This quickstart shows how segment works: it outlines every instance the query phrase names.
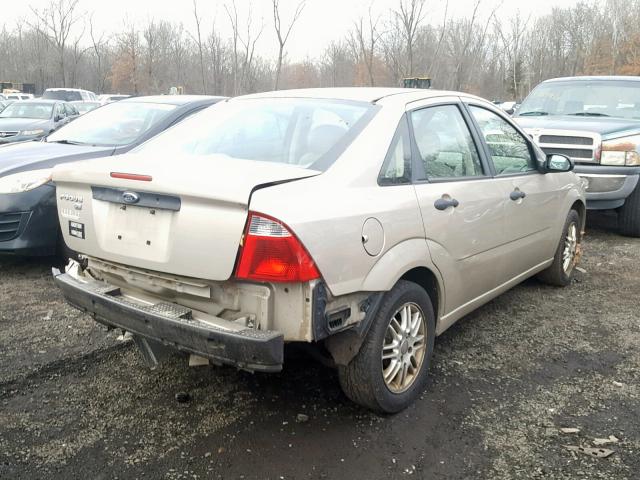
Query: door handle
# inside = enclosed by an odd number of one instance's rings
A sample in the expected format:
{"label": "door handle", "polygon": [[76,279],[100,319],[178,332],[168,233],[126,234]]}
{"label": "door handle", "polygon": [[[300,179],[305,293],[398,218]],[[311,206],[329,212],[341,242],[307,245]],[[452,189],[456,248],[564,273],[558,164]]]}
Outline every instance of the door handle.
{"label": "door handle", "polygon": [[439,210],[445,210],[450,207],[451,207],[455,208],[459,206],[459,202],[455,199],[453,198],[449,199],[443,198],[438,198],[434,203],[435,208]]}
{"label": "door handle", "polygon": [[514,201],[521,200],[519,199],[523,199],[526,197],[526,193],[519,190],[515,190],[510,193],[510,199]]}

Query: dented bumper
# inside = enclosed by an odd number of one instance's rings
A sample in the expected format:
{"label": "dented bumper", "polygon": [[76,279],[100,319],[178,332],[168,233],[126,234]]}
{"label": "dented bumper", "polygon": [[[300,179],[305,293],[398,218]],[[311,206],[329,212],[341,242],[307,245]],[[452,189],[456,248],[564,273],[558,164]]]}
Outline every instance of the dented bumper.
{"label": "dented bumper", "polygon": [[121,295],[120,289],[107,283],[93,280],[82,281],[67,273],[62,273],[55,269],[53,272],[56,285],[61,289],[67,301],[73,306],[92,315],[96,321],[110,327],[123,329],[136,335],[182,351],[208,358],[217,363],[233,365],[248,370],[274,372],[282,370],[284,342],[284,336],[280,332],[258,330],[251,328],[240,328],[232,322],[222,319],[215,325],[194,319],[190,309],[173,303],[144,304],[136,303]]}

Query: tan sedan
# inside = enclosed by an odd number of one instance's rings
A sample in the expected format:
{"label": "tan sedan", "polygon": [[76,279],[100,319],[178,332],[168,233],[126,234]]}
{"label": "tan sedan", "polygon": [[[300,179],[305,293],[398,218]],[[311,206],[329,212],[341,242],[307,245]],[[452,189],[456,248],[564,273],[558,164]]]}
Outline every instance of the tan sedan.
{"label": "tan sedan", "polygon": [[56,167],[55,174],[60,222],[69,247],[81,253],[80,261],[70,263],[66,273],[56,272],[56,281],[70,303],[90,313],[100,322],[132,333],[146,360],[154,366],[168,347],[186,352],[194,363],[228,364],[252,371],[277,371],[282,368],[284,343],[306,342],[337,367],[344,392],[355,401],[377,411],[396,412],[410,404],[424,389],[435,337],[468,313],[534,274],[559,287],[569,284],[577,261],[585,214],[584,189],[568,157],[546,156],[503,112],[482,99],[461,93],[426,90],[353,88],[273,92],[230,99],[192,117],[123,157]]}

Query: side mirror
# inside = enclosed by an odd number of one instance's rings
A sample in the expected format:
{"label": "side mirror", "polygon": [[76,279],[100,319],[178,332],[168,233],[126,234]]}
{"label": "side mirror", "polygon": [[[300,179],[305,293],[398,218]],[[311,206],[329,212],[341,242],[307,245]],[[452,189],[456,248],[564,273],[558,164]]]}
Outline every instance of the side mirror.
{"label": "side mirror", "polygon": [[55,116],[54,119],[55,122],[59,122],[63,120],[63,119],[62,115],[59,115],[59,114]]}
{"label": "side mirror", "polygon": [[574,164],[572,160],[567,156],[562,154],[548,154],[546,158],[545,167],[546,172],[571,172],[574,168]]}

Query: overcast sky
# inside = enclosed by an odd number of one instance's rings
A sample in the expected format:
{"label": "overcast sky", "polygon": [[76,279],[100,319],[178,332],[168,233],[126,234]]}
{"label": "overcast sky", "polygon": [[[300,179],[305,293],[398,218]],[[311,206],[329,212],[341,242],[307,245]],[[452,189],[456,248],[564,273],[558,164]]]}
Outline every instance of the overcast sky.
{"label": "overcast sky", "polygon": [[[399,0],[307,0],[306,7],[290,38],[287,48],[288,58],[295,60],[319,56],[326,45],[332,40],[342,38],[351,27],[353,20],[365,15],[371,4],[376,13],[385,13],[397,4]],[[80,10],[94,14],[94,24],[98,29],[108,32],[121,30],[125,22],[144,23],[147,19],[168,20],[184,23],[185,28],[192,29],[194,25],[191,0],[80,0]],[[261,54],[274,56],[277,47],[276,38],[273,30],[271,0],[236,0],[242,22],[246,17],[250,5],[256,31],[264,22],[264,28],[258,47]],[[519,11],[524,17],[541,15],[550,11],[553,5],[563,7],[574,5],[577,0],[540,0],[524,2],[520,0],[483,0],[482,9],[484,19],[500,4],[497,15],[507,18]],[[230,35],[229,22],[224,9],[225,0],[197,0],[200,15],[203,19],[205,32],[209,32],[215,17],[216,25],[224,36]],[[47,6],[51,0],[20,0],[11,4],[11,8],[3,8],[0,21],[10,28],[18,22],[29,18],[31,8],[41,9]],[[444,14],[445,0],[426,0],[426,22],[437,24],[441,22]],[[470,13],[475,0],[449,0],[449,16],[464,16]],[[280,0],[283,12],[283,23],[287,22],[299,0]]]}

